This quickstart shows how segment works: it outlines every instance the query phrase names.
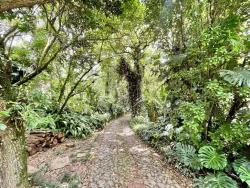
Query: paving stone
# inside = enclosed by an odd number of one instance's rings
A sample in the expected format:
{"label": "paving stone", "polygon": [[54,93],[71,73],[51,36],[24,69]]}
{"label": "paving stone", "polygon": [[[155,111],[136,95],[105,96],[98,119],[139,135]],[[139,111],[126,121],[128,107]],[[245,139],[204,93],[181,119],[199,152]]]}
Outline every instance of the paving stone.
{"label": "paving stone", "polygon": [[39,169],[33,166],[29,165],[28,166],[28,174],[31,175],[39,171]]}
{"label": "paving stone", "polygon": [[58,157],[52,161],[50,165],[50,169],[53,170],[57,169],[62,168],[70,164],[70,161],[68,156],[64,157]]}
{"label": "paving stone", "polygon": [[82,158],[86,156],[88,154],[84,153],[78,153],[76,157],[78,158]]}
{"label": "paving stone", "polygon": [[75,144],[73,143],[68,143],[67,142],[66,147],[71,148],[75,147]]}

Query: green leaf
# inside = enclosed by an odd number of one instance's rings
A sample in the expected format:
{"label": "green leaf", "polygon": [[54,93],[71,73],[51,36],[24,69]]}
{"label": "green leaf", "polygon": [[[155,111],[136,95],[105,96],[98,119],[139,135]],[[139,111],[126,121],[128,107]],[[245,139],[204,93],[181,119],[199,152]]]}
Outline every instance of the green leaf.
{"label": "green leaf", "polygon": [[0,111],[0,117],[8,117],[9,115],[9,111]]}
{"label": "green leaf", "polygon": [[246,161],[246,159],[242,158],[244,159],[239,159],[235,161],[233,165],[234,169],[237,173],[242,181],[247,183],[249,187],[250,185],[250,162]]}
{"label": "green leaf", "polygon": [[176,148],[176,152],[177,156],[180,161],[181,162],[186,166],[190,167],[197,170],[200,170],[202,167],[196,152],[196,150],[193,146],[189,145],[188,145],[177,143]]}
{"label": "green leaf", "polygon": [[7,127],[5,124],[0,123],[0,130],[4,131]]}
{"label": "green leaf", "polygon": [[222,76],[224,80],[232,84],[232,85],[241,86],[246,86],[250,87],[250,70],[247,70],[241,69],[239,70],[234,71],[228,70],[224,70],[220,71],[220,75]]}
{"label": "green leaf", "polygon": [[204,146],[200,148],[198,156],[199,156],[201,164],[205,167],[211,169],[217,170],[221,170],[225,168],[227,166],[227,162],[226,158],[224,154],[220,154],[211,146]]}
{"label": "green leaf", "polygon": [[249,185],[247,186],[250,186],[250,165],[244,166],[243,164],[239,169],[238,171],[240,175],[240,179],[244,182],[245,182]]}
{"label": "green leaf", "polygon": [[235,181],[231,178],[229,177],[225,174],[221,172],[220,172],[216,174],[211,174],[206,176],[204,179],[204,187],[209,188],[236,188],[238,187],[236,181]]}
{"label": "green leaf", "polygon": [[247,158],[242,158],[235,160],[233,164],[233,167],[236,173],[237,172],[238,174],[238,171],[242,164],[248,162],[246,159]]}

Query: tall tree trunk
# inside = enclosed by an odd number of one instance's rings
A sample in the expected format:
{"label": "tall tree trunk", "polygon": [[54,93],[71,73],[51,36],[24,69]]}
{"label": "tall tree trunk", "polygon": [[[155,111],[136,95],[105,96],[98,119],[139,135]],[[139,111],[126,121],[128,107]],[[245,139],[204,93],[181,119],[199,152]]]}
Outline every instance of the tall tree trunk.
{"label": "tall tree trunk", "polygon": [[[28,181],[27,168],[27,159],[25,145],[25,129],[21,121],[16,117],[8,117],[8,118],[0,116],[0,122],[8,127],[4,130],[0,130],[0,188],[25,188],[29,187]],[[0,57],[0,84],[2,88],[0,91],[0,111],[5,111],[7,107],[7,102],[15,102],[17,98],[18,88],[11,86],[11,80],[12,66],[11,61]],[[4,54],[0,44],[0,55]]]}
{"label": "tall tree trunk", "polygon": [[141,110],[142,103],[141,96],[141,87],[142,75],[139,64],[139,61],[135,62],[137,63],[135,67],[136,67],[135,70],[132,70],[128,63],[123,57],[120,62],[119,69],[119,74],[124,75],[126,78],[127,83],[128,81],[128,87],[129,99],[132,112],[132,115],[135,116],[140,114]]}
{"label": "tall tree trunk", "polygon": [[141,111],[141,79],[134,76],[133,78],[127,79],[128,83],[129,95],[130,102],[133,116],[139,115]]}
{"label": "tall tree trunk", "polygon": [[7,127],[4,131],[0,131],[0,184],[2,188],[28,188],[29,186],[27,171],[27,156],[25,146],[25,129],[21,122],[17,122],[18,124],[17,125],[12,122],[8,120],[6,120],[4,121],[7,126]]}
{"label": "tall tree trunk", "polygon": [[107,73],[107,77],[105,83],[105,95],[108,96],[109,96],[110,92],[109,90],[110,86],[110,74],[108,69]]}

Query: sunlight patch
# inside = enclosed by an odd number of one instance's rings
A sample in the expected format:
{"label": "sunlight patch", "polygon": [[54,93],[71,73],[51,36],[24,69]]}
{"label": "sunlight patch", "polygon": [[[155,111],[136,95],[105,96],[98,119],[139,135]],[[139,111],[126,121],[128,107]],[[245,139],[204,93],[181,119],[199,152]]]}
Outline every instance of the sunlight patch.
{"label": "sunlight patch", "polygon": [[122,132],[123,133],[118,133],[118,135],[123,136],[130,136],[134,135],[134,132],[129,128],[127,127],[123,129]]}
{"label": "sunlight patch", "polygon": [[150,152],[148,149],[143,147],[144,146],[138,145],[136,146],[135,146],[129,149],[130,152],[134,154],[136,153],[140,153],[147,154]]}

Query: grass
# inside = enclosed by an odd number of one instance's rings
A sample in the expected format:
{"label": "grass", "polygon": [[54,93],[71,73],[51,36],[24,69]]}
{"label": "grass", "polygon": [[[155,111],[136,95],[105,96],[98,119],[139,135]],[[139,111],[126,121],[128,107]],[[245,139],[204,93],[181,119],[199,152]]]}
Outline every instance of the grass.
{"label": "grass", "polygon": [[80,177],[78,175],[74,175],[67,171],[65,171],[60,180],[61,183],[69,183],[68,188],[78,188],[81,181],[80,182]]}
{"label": "grass", "polygon": [[33,174],[31,177],[30,181],[32,186],[40,186],[42,188],[60,188],[59,184],[58,183],[58,182],[47,180],[43,177],[40,171],[38,172]]}

